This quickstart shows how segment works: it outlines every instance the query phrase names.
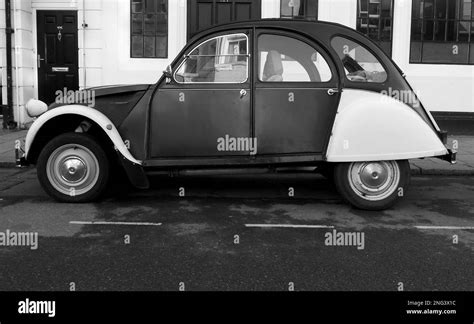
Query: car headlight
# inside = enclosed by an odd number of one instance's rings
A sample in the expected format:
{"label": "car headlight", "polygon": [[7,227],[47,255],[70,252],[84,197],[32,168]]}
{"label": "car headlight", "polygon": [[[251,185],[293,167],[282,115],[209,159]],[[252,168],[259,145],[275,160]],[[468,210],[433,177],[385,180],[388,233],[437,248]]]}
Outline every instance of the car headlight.
{"label": "car headlight", "polygon": [[26,109],[28,116],[32,118],[41,116],[43,114],[48,111],[48,107],[47,104],[39,100],[34,99],[30,99],[27,103],[26,105]]}

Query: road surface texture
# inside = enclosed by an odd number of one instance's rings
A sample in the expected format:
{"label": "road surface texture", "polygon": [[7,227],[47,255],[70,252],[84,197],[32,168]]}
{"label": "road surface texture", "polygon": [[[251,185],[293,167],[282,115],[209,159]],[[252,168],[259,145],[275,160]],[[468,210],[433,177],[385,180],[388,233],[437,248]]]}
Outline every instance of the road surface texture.
{"label": "road surface texture", "polygon": [[[293,289],[300,291],[386,291],[474,291],[474,177],[413,177],[410,191],[405,193],[405,199],[393,209],[383,212],[370,212],[355,210],[343,202],[329,181],[316,174],[283,174],[240,176],[221,176],[153,177],[153,189],[146,191],[133,190],[124,185],[114,185],[104,199],[98,203],[77,205],[56,203],[46,196],[36,179],[35,169],[0,169],[0,233],[38,233],[37,246],[0,246],[0,291],[112,291],[171,291],[234,290],[285,291]],[[337,234],[347,238],[349,234],[359,238],[358,244],[347,240],[336,241]]]}

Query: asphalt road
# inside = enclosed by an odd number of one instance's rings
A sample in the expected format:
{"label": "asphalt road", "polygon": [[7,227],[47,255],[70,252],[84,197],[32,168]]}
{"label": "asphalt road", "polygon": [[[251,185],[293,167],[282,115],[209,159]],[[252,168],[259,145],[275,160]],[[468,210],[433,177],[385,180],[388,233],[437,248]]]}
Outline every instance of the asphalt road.
{"label": "asphalt road", "polygon": [[[131,190],[125,186],[114,186],[102,203],[75,205],[55,203],[44,194],[37,181],[34,170],[0,169],[0,232],[37,232],[39,236],[37,250],[26,247],[0,246],[0,291],[66,291],[73,287],[78,291],[106,291],[155,290],[176,291],[183,287],[186,291],[217,290],[246,290],[285,291],[292,288],[296,290],[339,291],[395,291],[402,287],[406,291],[474,291],[474,178],[458,177],[413,177],[411,188],[404,201],[391,210],[383,212],[366,212],[355,210],[343,203],[330,182],[317,175],[297,174],[286,175],[157,177],[153,179],[154,189],[144,192]],[[335,230],[340,233],[364,234],[363,250],[353,246],[329,246],[325,236]],[[294,189],[295,197],[288,196],[290,187]],[[456,234],[460,242],[452,242]]]}

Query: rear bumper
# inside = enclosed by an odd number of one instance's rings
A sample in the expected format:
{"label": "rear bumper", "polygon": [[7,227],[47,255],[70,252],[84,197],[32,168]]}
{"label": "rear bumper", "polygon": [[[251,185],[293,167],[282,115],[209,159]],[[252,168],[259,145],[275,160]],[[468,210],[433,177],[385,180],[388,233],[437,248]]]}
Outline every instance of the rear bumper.
{"label": "rear bumper", "polygon": [[[448,152],[448,154],[441,156],[436,157],[440,159],[446,161],[452,164],[456,164],[457,162],[457,152],[458,151],[447,148]],[[443,144],[447,147],[448,143],[448,132],[444,131],[437,131],[438,135]]]}
{"label": "rear bumper", "polygon": [[452,164],[456,164],[457,162],[457,151],[456,151],[449,149],[448,150],[448,154],[441,156],[436,157],[444,161],[446,161]]}
{"label": "rear bumper", "polygon": [[16,166],[19,168],[30,166],[26,159],[26,156],[23,141],[17,141],[15,145],[15,152]]}

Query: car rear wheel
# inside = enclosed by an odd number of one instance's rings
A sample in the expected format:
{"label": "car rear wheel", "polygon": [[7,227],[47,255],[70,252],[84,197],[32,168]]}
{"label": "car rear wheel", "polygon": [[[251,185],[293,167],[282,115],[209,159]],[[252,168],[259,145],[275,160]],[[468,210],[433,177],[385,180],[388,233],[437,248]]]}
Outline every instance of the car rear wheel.
{"label": "car rear wheel", "polygon": [[38,178],[42,186],[49,195],[60,202],[79,203],[94,201],[105,191],[109,177],[109,161],[106,154],[94,138],[86,134],[68,133],[59,136],[50,141],[45,147],[38,158],[37,168]]}
{"label": "car rear wheel", "polygon": [[390,208],[400,199],[404,196],[409,185],[410,179],[410,167],[408,161],[382,161],[380,162],[368,162],[342,163],[337,165],[334,173],[336,188],[345,200],[357,208],[367,210],[384,210]]}

